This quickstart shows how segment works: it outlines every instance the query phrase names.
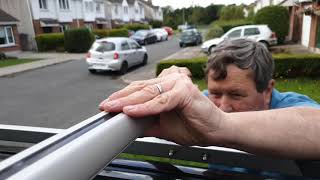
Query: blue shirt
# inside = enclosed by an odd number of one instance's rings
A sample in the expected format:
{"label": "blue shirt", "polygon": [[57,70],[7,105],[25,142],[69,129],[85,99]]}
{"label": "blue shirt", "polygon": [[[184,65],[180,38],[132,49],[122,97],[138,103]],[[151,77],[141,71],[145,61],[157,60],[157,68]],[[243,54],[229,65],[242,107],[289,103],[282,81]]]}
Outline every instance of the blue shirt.
{"label": "blue shirt", "polygon": [[[310,98],[308,96],[292,92],[288,92],[280,93],[278,90],[274,89],[273,88],[270,106],[270,109],[276,109],[289,107],[293,107],[304,106],[318,108],[320,109],[320,104],[319,104]],[[208,96],[208,92],[209,91],[205,90],[203,92],[205,96]]]}

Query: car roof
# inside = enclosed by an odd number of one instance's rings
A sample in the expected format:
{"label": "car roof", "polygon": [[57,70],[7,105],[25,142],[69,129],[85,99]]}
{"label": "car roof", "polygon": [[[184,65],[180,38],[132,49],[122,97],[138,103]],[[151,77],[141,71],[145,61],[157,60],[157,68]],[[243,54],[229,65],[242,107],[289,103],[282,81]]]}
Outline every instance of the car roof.
{"label": "car roof", "polygon": [[267,25],[263,24],[259,25],[248,25],[238,26],[231,29],[237,29],[248,28],[261,27],[267,27]]}
{"label": "car roof", "polygon": [[129,38],[123,37],[111,37],[109,38],[104,38],[96,40],[95,42],[101,42],[106,41],[109,42],[107,41],[115,43],[119,43],[125,40],[129,40]]}

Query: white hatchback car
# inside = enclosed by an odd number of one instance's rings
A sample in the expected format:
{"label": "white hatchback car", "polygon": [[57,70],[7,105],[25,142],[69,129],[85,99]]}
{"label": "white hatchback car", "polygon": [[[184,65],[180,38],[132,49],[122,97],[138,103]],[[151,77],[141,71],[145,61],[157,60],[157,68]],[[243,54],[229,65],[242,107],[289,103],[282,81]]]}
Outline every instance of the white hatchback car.
{"label": "white hatchback car", "polygon": [[273,33],[267,25],[246,25],[244,26],[239,26],[231,29],[222,36],[219,38],[215,38],[204,42],[201,47],[202,51],[206,53],[210,54],[216,45],[217,45],[226,39],[235,39],[246,38],[254,40],[254,41],[263,43],[266,47],[272,46],[277,44],[277,38],[274,32]]}
{"label": "white hatchback car", "polygon": [[94,73],[98,71],[104,71],[108,70],[115,71],[120,71],[121,75],[127,72],[128,68],[140,64],[144,65],[147,64],[148,58],[147,51],[145,47],[139,45],[136,41],[129,38],[115,37],[113,38],[106,38],[100,39],[95,41],[87,54],[86,60],[88,67],[89,72]]}
{"label": "white hatchback car", "polygon": [[157,28],[152,30],[155,35],[156,33],[157,39],[157,41],[161,41],[168,40],[168,34],[166,30],[161,28]]}

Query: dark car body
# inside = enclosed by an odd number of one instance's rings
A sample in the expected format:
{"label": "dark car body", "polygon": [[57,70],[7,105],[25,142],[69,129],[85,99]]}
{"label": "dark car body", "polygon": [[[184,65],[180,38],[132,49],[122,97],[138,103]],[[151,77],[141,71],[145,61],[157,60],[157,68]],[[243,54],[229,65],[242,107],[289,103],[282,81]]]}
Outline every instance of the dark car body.
{"label": "dark car body", "polygon": [[202,37],[200,32],[199,32],[195,29],[190,29],[183,31],[181,36],[180,41],[179,43],[180,47],[184,47],[188,45],[197,45],[202,43]]}
{"label": "dark car body", "polygon": [[141,45],[145,45],[157,42],[157,37],[152,31],[146,30],[139,30],[133,34],[130,38],[135,40]]}

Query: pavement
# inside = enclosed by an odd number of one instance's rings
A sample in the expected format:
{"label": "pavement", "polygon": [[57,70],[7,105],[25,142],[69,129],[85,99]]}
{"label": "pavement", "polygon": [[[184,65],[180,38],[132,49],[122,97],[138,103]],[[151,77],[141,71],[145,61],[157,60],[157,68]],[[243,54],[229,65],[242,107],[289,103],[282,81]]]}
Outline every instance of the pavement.
{"label": "pavement", "polygon": [[53,65],[67,62],[73,60],[83,60],[85,56],[85,54],[80,54],[60,53],[40,53],[28,51],[18,51],[14,52],[10,52],[5,54],[8,56],[13,56],[19,58],[42,59],[40,60],[29,63],[27,63],[11,66],[0,68],[0,77],[11,76],[15,74],[19,73],[36,69],[42,68]]}
{"label": "pavement", "polygon": [[[84,60],[85,54],[56,53],[46,53],[26,52],[19,52],[5,53],[9,56],[14,56],[20,58],[37,58],[43,60],[36,61],[29,63],[22,64],[1,68],[0,69],[0,77],[9,76],[19,73],[57,64],[63,63],[74,60]],[[176,59],[184,59],[202,56],[206,55],[202,53],[199,46],[192,47],[188,47],[184,48],[177,52],[163,59],[163,60]],[[149,79],[155,77],[155,66],[147,71],[133,71],[128,73],[121,78],[125,83],[129,83],[133,81]],[[292,44],[290,45],[285,45],[272,47],[272,52],[297,53],[313,53],[309,49],[300,45],[296,44]]]}

